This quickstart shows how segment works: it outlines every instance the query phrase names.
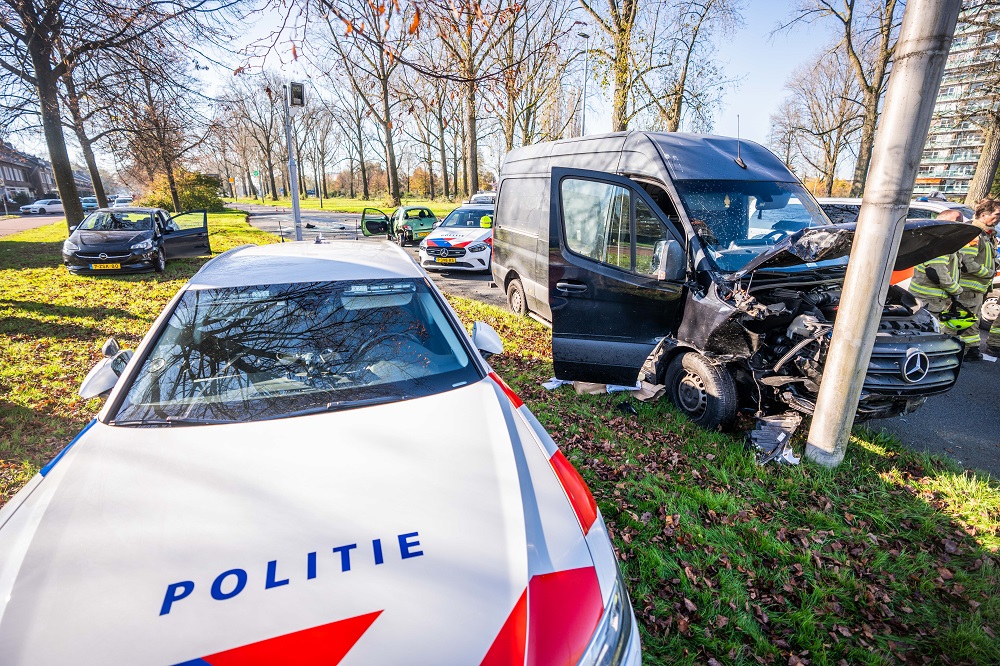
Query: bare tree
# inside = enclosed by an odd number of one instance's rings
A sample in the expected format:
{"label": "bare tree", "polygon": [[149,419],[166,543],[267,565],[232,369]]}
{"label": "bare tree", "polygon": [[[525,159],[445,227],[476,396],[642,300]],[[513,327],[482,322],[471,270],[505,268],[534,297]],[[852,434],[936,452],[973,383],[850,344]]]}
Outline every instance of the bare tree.
{"label": "bare tree", "polygon": [[[165,3],[128,0],[8,0],[0,12],[0,68],[34,88],[43,131],[58,190],[66,212],[68,226],[74,226],[82,220],[83,213],[64,137],[58,87],[60,80],[74,62],[90,53],[119,48],[136,42],[168,23],[179,31],[182,24],[189,28],[199,27],[202,36],[211,36],[204,27],[216,11],[233,9],[237,0],[175,0]],[[70,45],[62,55],[58,50],[59,41]]]}
{"label": "bare tree", "polygon": [[780,104],[777,110],[769,116],[770,126],[768,140],[768,145],[782,160],[791,171],[802,177],[798,166],[801,158],[799,130],[804,124],[799,112],[799,107],[791,97],[786,97]]}
{"label": "bare tree", "polygon": [[243,124],[256,147],[258,155],[267,174],[272,200],[277,200],[277,189],[274,177],[274,172],[280,158],[280,140],[283,117],[281,98],[281,88],[282,82],[277,75],[267,72],[255,75],[241,74],[235,78],[223,96],[224,103],[239,123]]}
{"label": "bare tree", "polygon": [[[860,89],[844,56],[838,50],[825,54],[815,65],[800,68],[793,72],[787,85],[790,92],[790,116],[800,123],[787,129],[800,141],[800,154],[812,166],[820,172],[824,182],[824,196],[832,196],[836,171],[851,143],[851,139],[860,128],[857,100],[860,95]],[[803,142],[808,149],[801,150]]]}
{"label": "bare tree", "polygon": [[904,4],[901,0],[802,0],[789,22],[778,28],[786,29],[798,23],[825,21],[835,24],[841,37],[838,48],[842,49],[861,90],[863,115],[858,154],[851,187],[851,196],[861,196],[866,182],[882,100],[886,88]]}

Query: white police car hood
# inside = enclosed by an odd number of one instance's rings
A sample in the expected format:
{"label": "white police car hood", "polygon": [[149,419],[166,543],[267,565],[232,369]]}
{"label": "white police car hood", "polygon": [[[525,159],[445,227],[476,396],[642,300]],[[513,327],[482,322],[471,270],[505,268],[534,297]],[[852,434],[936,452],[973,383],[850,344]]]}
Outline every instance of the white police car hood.
{"label": "white police car hood", "polygon": [[[0,513],[0,658],[3,664],[128,663],[142,664],[279,662],[300,651],[318,648],[330,663],[407,663],[479,663],[527,586],[528,572],[525,521],[515,450],[524,450],[533,467],[546,464],[537,442],[523,443],[511,426],[513,410],[489,380],[441,394],[387,406],[245,424],[163,428],[126,428],[94,423],[40,482],[38,477]],[[538,496],[561,496],[568,520],[576,520],[554,476]]]}
{"label": "white police car hood", "polygon": [[474,243],[491,241],[493,228],[469,227],[438,227],[426,238],[428,247],[465,247]]}

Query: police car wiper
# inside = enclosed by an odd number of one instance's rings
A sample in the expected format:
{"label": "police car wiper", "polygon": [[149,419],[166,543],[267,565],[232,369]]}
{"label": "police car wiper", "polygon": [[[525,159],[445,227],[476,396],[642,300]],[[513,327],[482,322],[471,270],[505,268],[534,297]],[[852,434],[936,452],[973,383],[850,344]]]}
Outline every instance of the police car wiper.
{"label": "police car wiper", "polygon": [[164,419],[140,419],[120,421],[113,421],[111,425],[118,426],[134,427],[139,426],[163,426],[167,427],[176,426],[227,424],[238,423],[238,421],[231,420],[209,419],[202,419],[178,417],[167,417]]}
{"label": "police car wiper", "polygon": [[294,417],[320,413],[351,409],[407,400],[410,396],[402,395],[391,395],[364,399],[336,401],[297,411],[285,413],[261,420],[270,420],[280,418]]}

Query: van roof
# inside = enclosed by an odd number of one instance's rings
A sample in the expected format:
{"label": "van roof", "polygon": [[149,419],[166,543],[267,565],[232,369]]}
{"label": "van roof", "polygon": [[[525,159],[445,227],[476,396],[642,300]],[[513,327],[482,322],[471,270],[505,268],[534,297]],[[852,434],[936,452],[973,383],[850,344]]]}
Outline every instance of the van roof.
{"label": "van roof", "polygon": [[[670,132],[633,131],[581,137],[541,143],[516,149],[507,154],[501,177],[540,175],[549,176],[552,167],[575,168],[651,178],[664,182],[671,180],[744,180],[778,182],[797,182],[796,178],[774,154],[755,142],[728,137]],[[736,162],[738,143],[740,156],[748,168],[743,169]]]}

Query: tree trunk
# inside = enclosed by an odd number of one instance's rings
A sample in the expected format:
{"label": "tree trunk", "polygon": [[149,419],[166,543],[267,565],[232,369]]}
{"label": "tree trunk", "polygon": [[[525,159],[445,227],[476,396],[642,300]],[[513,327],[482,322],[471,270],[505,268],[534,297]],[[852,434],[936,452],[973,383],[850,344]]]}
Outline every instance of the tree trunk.
{"label": "tree trunk", "polygon": [[165,157],[164,156],[163,161],[169,188],[171,196],[174,213],[181,213],[181,206],[173,168],[172,162]]}
{"label": "tree trunk", "polygon": [[1000,110],[990,115],[989,124],[986,128],[984,134],[985,141],[981,155],[965,201],[967,205],[973,206],[981,199],[989,195],[1000,164]]}
{"label": "tree trunk", "polygon": [[105,208],[109,206],[107,196],[93,150],[92,143],[81,127],[75,130],[77,137],[82,149],[88,169],[94,188],[94,192],[98,202],[98,207]]}
{"label": "tree trunk", "polygon": [[431,145],[429,141],[430,137],[428,132],[428,142],[426,145],[426,159],[428,167],[429,181],[429,192],[431,201],[435,199],[435,189],[432,154]]}
{"label": "tree trunk", "polygon": [[877,92],[869,89],[865,91],[864,102],[865,110],[857,161],[851,187],[850,197],[862,197],[871,160],[878,118],[878,110],[879,96]]}
{"label": "tree trunk", "polygon": [[390,113],[388,81],[383,78],[382,85],[382,94],[383,130],[385,143],[388,186],[392,206],[400,206],[400,188],[399,177],[394,146],[392,136],[392,124]]}
{"label": "tree trunk", "polygon": [[39,97],[42,125],[55,181],[65,213],[68,227],[74,227],[84,219],[84,213],[74,178],[63,132],[57,88],[57,81],[51,70],[50,54],[40,40],[29,44],[29,50],[35,75],[37,92]]}
{"label": "tree trunk", "polygon": [[467,191],[470,195],[479,191],[478,157],[477,123],[476,112],[476,82],[472,80],[467,84],[466,93],[466,124],[468,129],[467,152]]}
{"label": "tree trunk", "polygon": [[628,130],[627,106],[630,89],[629,83],[631,70],[629,59],[630,30],[621,27],[614,40],[614,58],[612,62],[613,86],[612,132],[619,132]]}
{"label": "tree trunk", "polygon": [[469,186],[468,151],[468,120],[467,116],[463,116],[462,129],[461,159],[462,163],[462,190],[464,195],[469,196]]}
{"label": "tree trunk", "polygon": [[349,151],[349,177],[348,181],[349,189],[349,198],[354,199],[355,197],[355,172],[353,154],[352,156]]}
{"label": "tree trunk", "polygon": [[438,124],[440,139],[440,157],[442,168],[442,181],[444,198],[447,200],[449,196],[448,171],[445,130],[443,114],[439,108],[437,115]]}
{"label": "tree trunk", "polygon": [[274,174],[273,158],[269,155],[267,160],[267,164],[271,194],[272,201],[276,201],[278,200],[276,184]]}

